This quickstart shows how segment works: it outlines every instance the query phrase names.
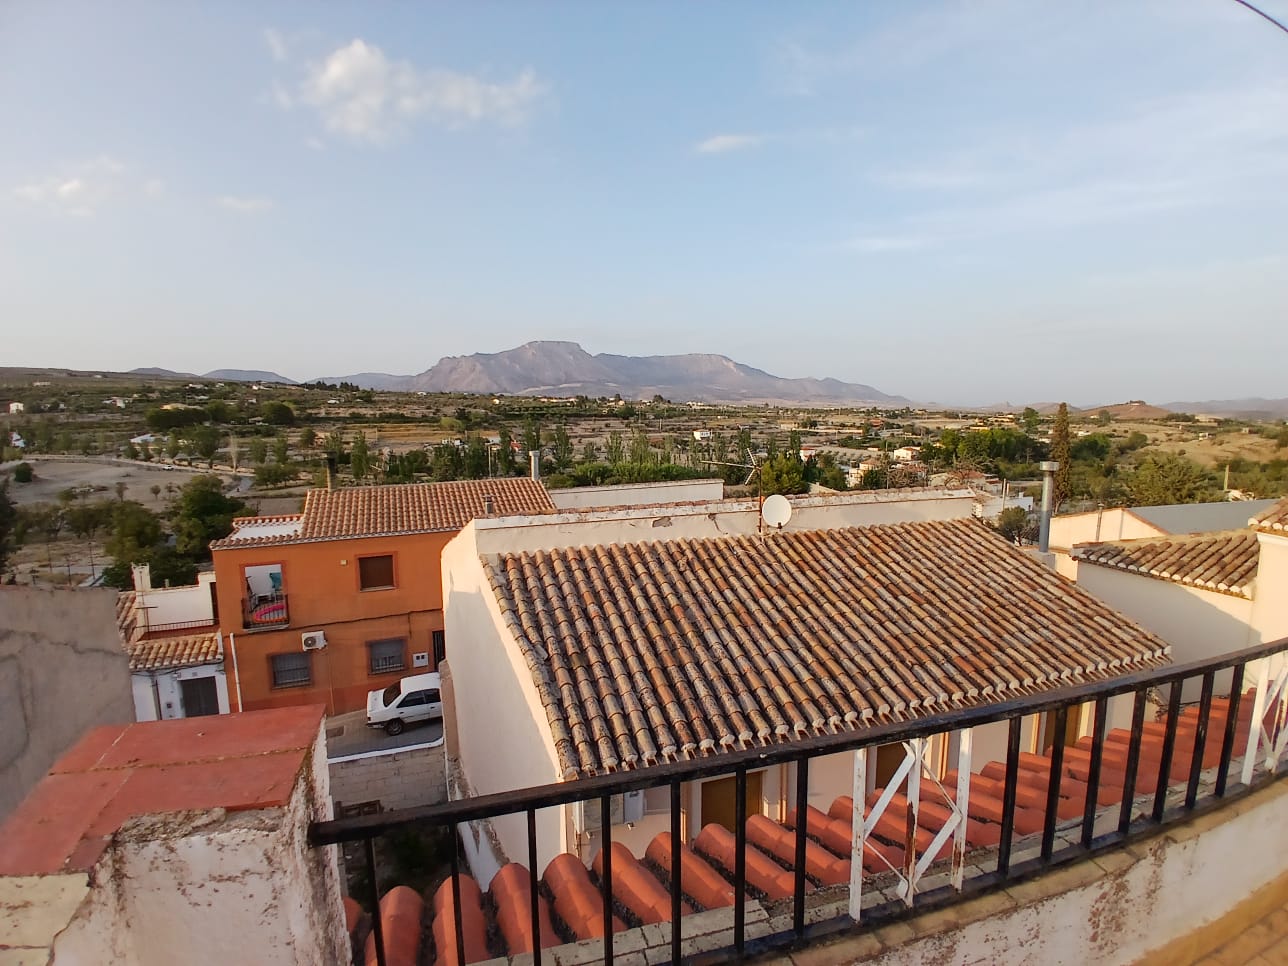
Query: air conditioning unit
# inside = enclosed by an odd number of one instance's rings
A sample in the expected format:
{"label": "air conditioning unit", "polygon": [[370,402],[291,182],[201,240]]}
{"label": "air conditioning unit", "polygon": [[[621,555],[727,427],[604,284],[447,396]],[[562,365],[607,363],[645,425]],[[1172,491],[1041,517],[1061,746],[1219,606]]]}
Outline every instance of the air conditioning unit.
{"label": "air conditioning unit", "polygon": [[302,633],[302,644],[305,651],[324,649],[327,644],[324,632],[320,631]]}

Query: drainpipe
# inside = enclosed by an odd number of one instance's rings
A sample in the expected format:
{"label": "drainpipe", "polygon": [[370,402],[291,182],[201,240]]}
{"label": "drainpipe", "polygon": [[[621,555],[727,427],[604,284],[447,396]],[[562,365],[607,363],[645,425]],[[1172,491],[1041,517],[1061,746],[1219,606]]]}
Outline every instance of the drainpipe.
{"label": "drainpipe", "polygon": [[1044,554],[1049,552],[1049,535],[1052,512],[1054,481],[1054,475],[1061,465],[1056,461],[1042,461],[1039,466],[1043,476],[1043,484],[1040,521],[1039,544],[1038,551]]}
{"label": "drainpipe", "polygon": [[232,656],[234,676],[236,688],[237,706],[238,713],[243,711],[242,694],[240,677],[235,646],[235,633],[229,632],[229,649]]}
{"label": "drainpipe", "polygon": [[529,454],[531,473],[531,478],[536,481],[539,481],[541,477],[540,468],[540,450],[530,450]]}

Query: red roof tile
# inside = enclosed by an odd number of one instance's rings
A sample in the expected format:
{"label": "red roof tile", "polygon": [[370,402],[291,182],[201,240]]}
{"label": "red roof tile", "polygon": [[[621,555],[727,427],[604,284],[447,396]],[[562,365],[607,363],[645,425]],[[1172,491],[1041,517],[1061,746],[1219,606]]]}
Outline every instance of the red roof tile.
{"label": "red roof tile", "polygon": [[1283,533],[1288,531],[1288,497],[1280,501],[1251,520],[1250,524],[1254,529],[1268,532]]}
{"label": "red roof tile", "polygon": [[460,530],[473,519],[485,515],[487,499],[491,498],[493,515],[506,516],[548,513],[556,510],[541,482],[525,477],[414,484],[406,484],[310,490],[307,495],[298,533],[259,536],[251,533],[240,537],[236,528],[231,536],[211,543],[212,549],[286,544],[326,540]]}
{"label": "red roof tile", "polygon": [[573,548],[484,558],[495,595],[542,696],[565,778],[860,727],[868,722],[907,718],[1161,665],[1171,651],[1168,645],[969,519],[752,536]]}
{"label": "red roof tile", "polygon": [[138,641],[126,647],[129,658],[129,670],[134,671],[149,671],[179,668],[222,662],[223,654],[218,631],[207,633]]}
{"label": "red roof tile", "polygon": [[1251,598],[1250,585],[1257,575],[1259,560],[1259,547],[1256,535],[1252,529],[1171,537],[1133,539],[1075,546],[1072,553],[1079,561],[1240,597]]}
{"label": "red roof tile", "polygon": [[229,715],[99,727],[88,732],[54,766],[0,828],[0,875],[31,875],[88,870],[95,864],[112,836],[126,820],[137,816],[182,810],[223,808],[231,811],[285,806],[320,729],[323,707],[305,706]]}

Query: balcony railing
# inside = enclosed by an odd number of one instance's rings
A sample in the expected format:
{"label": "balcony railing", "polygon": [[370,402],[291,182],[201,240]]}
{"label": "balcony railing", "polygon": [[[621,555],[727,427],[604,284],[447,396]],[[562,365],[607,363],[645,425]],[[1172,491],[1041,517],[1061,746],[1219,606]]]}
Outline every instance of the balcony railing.
{"label": "balcony railing", "polygon": [[212,618],[202,618],[193,620],[146,624],[142,626],[141,631],[145,638],[160,635],[173,635],[180,632],[218,628],[218,622]]}
{"label": "balcony railing", "polygon": [[246,631],[252,631],[285,627],[290,623],[288,595],[284,593],[242,598],[243,626]]}
{"label": "balcony railing", "polygon": [[[732,930],[717,948],[702,948],[695,962],[757,953],[991,890],[1056,865],[1109,850],[1229,801],[1277,778],[1288,740],[1288,639],[1221,657],[900,723],[582,780],[314,824],[309,831],[312,845],[364,842],[372,932],[378,963],[386,963],[375,837],[409,826],[458,827],[516,814],[526,817],[526,871],[531,920],[519,949],[507,937],[508,954],[531,953],[532,963],[542,963],[543,929],[552,929],[538,880],[537,810],[591,801],[609,813],[613,795],[653,788],[669,788],[669,837],[663,850],[648,849],[652,874],[669,894],[670,960],[681,963],[690,900],[700,891],[694,877],[705,860],[732,886]],[[785,764],[796,767],[794,807],[784,828],[759,815],[696,839],[697,852],[681,846],[681,785],[719,776],[734,776],[737,815],[746,815],[749,770]],[[614,891],[613,826],[602,827],[599,856],[579,890],[597,889],[603,924],[575,929],[565,920],[559,943],[601,936],[603,962],[614,958],[614,932],[646,921],[627,904],[626,890]],[[828,817],[808,805],[810,763],[837,752],[854,752],[851,798],[839,797]],[[1064,736],[1069,717],[1088,703],[1094,708],[1091,733],[1068,747],[1059,741],[1043,756],[1022,752],[1022,722],[1034,714],[1047,714],[1055,735]],[[462,921],[461,841],[453,833],[450,859],[450,926],[440,934],[456,948],[438,949],[439,962],[467,963]],[[905,758],[885,787],[867,793],[866,750],[898,742]],[[972,737],[981,726],[1006,723],[1006,760],[972,768]],[[924,754],[930,737],[956,734],[955,775],[943,780],[926,767]],[[1109,730],[1111,703],[1131,706],[1131,728]],[[792,887],[775,903],[764,887],[766,868]],[[766,899],[748,939],[749,886]],[[819,871],[848,858],[848,872],[828,877]],[[618,850],[619,864],[635,858]]]}

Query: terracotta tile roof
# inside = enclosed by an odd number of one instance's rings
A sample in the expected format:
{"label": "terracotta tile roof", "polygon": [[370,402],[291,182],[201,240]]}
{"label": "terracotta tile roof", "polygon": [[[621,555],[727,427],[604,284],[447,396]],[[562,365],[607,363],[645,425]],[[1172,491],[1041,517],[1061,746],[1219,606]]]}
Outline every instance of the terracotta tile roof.
{"label": "terracotta tile roof", "polygon": [[1258,572],[1259,548],[1255,532],[1251,530],[1236,530],[1225,532],[1116,541],[1075,546],[1071,554],[1080,561],[1240,597],[1251,598],[1250,585]]}
{"label": "terracotta tile roof", "polygon": [[1256,530],[1283,533],[1288,531],[1288,498],[1285,498],[1252,519],[1249,524]]}
{"label": "terracotta tile roof", "polygon": [[1122,617],[971,519],[776,534],[772,538],[736,537],[573,548],[484,558],[496,598],[542,696],[565,778],[862,726],[867,722],[906,718],[1164,664],[1170,651],[1165,642]]}
{"label": "terracotta tile roof", "polygon": [[127,644],[137,639],[143,633],[138,623],[137,594],[133,591],[124,591],[119,594],[116,603],[116,616],[118,631],[122,641]]}
{"label": "terracotta tile roof", "polygon": [[208,633],[139,641],[127,645],[130,671],[152,671],[194,666],[222,661],[223,653],[218,631]]}
{"label": "terracotta tile roof", "polygon": [[525,477],[414,484],[406,484],[309,490],[297,532],[261,536],[252,532],[259,518],[245,518],[245,533],[235,529],[231,536],[211,543],[212,549],[275,545],[363,537],[460,530],[473,519],[484,515],[486,497],[491,497],[495,516],[509,516],[557,512],[542,483]]}
{"label": "terracotta tile roof", "polygon": [[0,877],[91,870],[109,844],[114,833],[131,817],[165,812],[222,808],[232,811],[286,806],[302,769],[306,769],[323,719],[323,706],[312,705],[207,717],[97,727],[87,732],[57,762],[0,827]]}

